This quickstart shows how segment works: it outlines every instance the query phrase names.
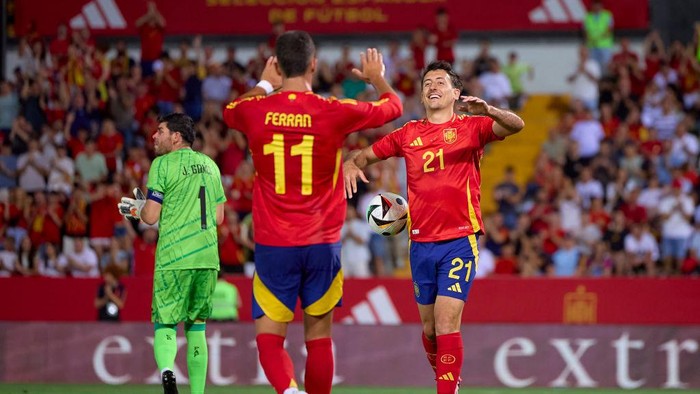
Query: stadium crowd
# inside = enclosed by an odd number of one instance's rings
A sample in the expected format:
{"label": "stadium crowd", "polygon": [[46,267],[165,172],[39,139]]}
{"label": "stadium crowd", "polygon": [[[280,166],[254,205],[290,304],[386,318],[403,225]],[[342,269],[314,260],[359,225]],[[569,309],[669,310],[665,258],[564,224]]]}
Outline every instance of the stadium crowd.
{"label": "stadium crowd", "polygon": [[[246,61],[238,58],[235,46],[228,47],[223,62],[214,56],[215,49],[198,37],[165,51],[165,21],[154,5],[137,21],[141,42],[141,59],[130,58],[125,41],[108,42],[93,39],[88,28],[71,31],[62,24],[50,41],[31,33],[18,39],[19,62],[12,80],[0,81],[0,214],[2,218],[0,262],[0,276],[27,275],[97,277],[111,265],[130,275],[152,275],[158,228],[123,220],[116,208],[119,197],[143,186],[154,153],[152,137],[160,114],[183,111],[195,119],[198,135],[195,146],[219,164],[228,199],[224,224],[219,227],[221,266],[226,273],[242,273],[253,259],[254,249],[251,215],[254,172],[242,133],[227,129],[220,116],[224,105],[254,86],[284,26],[276,23],[268,41],[259,44],[257,54]],[[525,185],[517,184],[511,168],[494,191],[499,211],[486,215],[479,275],[562,276],[604,276],[698,274],[700,250],[700,209],[695,208],[700,188],[697,139],[700,81],[696,39],[687,45],[675,41],[668,48],[654,31],[645,39],[644,54],[634,53],[627,39],[620,39],[620,48],[607,62],[589,57],[586,45],[580,48],[580,65],[571,73],[572,100],[544,145],[535,166],[535,176]],[[362,219],[369,198],[381,190],[406,193],[401,161],[388,161],[367,169],[373,181],[349,205],[347,224],[343,230],[343,260],[347,276],[391,275],[394,269],[406,264],[406,234],[389,239],[372,233]],[[390,41],[384,54],[387,74],[404,100],[404,116],[393,124],[349,136],[347,150],[363,148],[405,121],[422,118],[418,81],[429,45],[437,45],[438,56],[450,56],[457,34],[449,30],[448,15],[437,13],[435,30],[417,29],[409,42]],[[501,107],[519,108],[526,98],[521,80],[534,70],[519,61],[515,51],[502,61],[491,55],[488,41],[483,41],[475,59],[453,59],[465,82],[465,94],[478,96]],[[316,93],[346,98],[369,99],[374,93],[350,72],[357,61],[346,46],[335,64],[320,60],[313,89]],[[402,56],[401,47],[407,47],[409,56]]]}

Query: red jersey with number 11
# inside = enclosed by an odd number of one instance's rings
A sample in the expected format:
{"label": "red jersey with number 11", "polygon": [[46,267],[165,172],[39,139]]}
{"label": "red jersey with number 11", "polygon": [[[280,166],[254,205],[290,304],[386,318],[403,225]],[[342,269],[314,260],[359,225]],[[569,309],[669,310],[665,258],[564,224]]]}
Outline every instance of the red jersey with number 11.
{"label": "red jersey with number 11", "polygon": [[402,106],[398,97],[392,94],[385,94],[376,102],[349,100],[328,99],[310,92],[297,92],[283,91],[271,95],[240,99],[229,104],[224,111],[224,119],[229,127],[243,132],[247,137],[256,172],[253,190],[253,220],[255,243],[272,246],[298,246],[339,242],[340,230],[345,218],[345,207],[342,167],[342,147],[347,134],[361,129],[378,127],[400,116],[402,112]]}
{"label": "red jersey with number 11", "polygon": [[480,207],[480,186],[481,182],[480,165],[485,145],[490,142],[502,139],[492,132],[493,121],[490,117],[478,116],[456,115],[449,121],[442,124],[432,124],[425,119],[410,122],[373,144],[373,151],[381,160],[394,156],[405,157],[406,164],[411,226],[411,240],[421,242],[433,242],[459,238],[480,232],[483,228]]}

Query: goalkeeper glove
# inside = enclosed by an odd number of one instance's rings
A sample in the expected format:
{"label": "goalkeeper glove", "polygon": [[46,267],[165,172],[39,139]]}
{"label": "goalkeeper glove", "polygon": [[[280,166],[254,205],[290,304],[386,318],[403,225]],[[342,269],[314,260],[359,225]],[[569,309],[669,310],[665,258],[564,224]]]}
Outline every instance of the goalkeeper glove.
{"label": "goalkeeper glove", "polygon": [[135,188],[133,191],[135,199],[130,198],[126,197],[122,197],[121,201],[118,205],[119,213],[129,219],[140,220],[140,215],[141,211],[146,203],[146,199],[143,193],[139,188]]}

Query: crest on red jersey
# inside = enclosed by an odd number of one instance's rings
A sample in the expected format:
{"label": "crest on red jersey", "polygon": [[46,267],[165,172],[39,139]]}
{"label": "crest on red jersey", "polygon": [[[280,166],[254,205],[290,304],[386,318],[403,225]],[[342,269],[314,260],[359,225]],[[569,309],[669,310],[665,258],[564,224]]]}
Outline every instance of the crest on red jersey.
{"label": "crest on red jersey", "polygon": [[457,130],[458,129],[454,128],[443,129],[443,137],[445,142],[449,144],[451,144],[455,142],[457,138]]}

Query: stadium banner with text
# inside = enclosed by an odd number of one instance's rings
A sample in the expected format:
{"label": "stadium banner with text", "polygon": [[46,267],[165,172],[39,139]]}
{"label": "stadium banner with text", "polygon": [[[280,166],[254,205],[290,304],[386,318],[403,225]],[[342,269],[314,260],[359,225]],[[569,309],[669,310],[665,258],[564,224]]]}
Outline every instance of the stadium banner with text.
{"label": "stadium banner with text", "polygon": [[[158,7],[167,22],[166,35],[206,34],[211,35],[262,35],[271,33],[271,22],[282,21],[288,29],[302,29],[313,33],[338,34],[408,32],[420,27],[431,28],[435,22],[434,13],[439,8],[446,8],[450,14],[451,23],[460,31],[575,31],[579,29],[590,0],[496,0],[466,3],[462,0],[168,0],[157,0]],[[39,34],[46,36],[55,35],[57,24],[64,23],[74,28],[88,27],[97,35],[121,36],[137,34],[135,21],[146,12],[146,2],[123,0],[65,0],[48,2],[40,0],[24,0],[16,2],[15,27],[18,35],[24,35],[33,23]],[[647,1],[631,0],[616,0],[605,3],[614,15],[616,29],[646,29],[649,24],[649,7]]]}
{"label": "stadium banner with text", "polygon": [[[507,386],[520,388],[534,386],[575,387],[665,388],[700,389],[699,326],[689,327],[607,325],[595,326],[474,324],[463,327],[465,357],[462,377],[465,385],[487,387]],[[83,323],[0,323],[0,382],[102,383],[107,384],[158,384],[161,379],[152,355],[153,327],[145,323]],[[408,324],[400,326],[341,326],[334,328],[334,344],[336,355],[335,384],[351,386],[431,386],[435,377],[425,358],[420,339],[421,324]],[[209,358],[208,380],[210,385],[247,385],[266,384],[266,379],[257,361],[253,323],[210,323],[207,327]],[[304,377],[305,349],[301,324],[291,324],[287,341],[287,349],[294,362],[297,377]],[[180,384],[187,384],[185,340],[181,330],[178,334],[179,353],[175,373]]]}
{"label": "stadium banner with text", "polygon": [[[581,279],[523,279],[514,277],[477,279],[472,287],[463,317],[466,322],[501,323],[617,324],[700,325],[700,280],[691,278],[644,279],[640,278]],[[93,302],[101,282],[97,279],[16,277],[12,278],[0,278],[0,300],[0,321],[96,321],[97,314]],[[415,304],[413,283],[407,279],[388,279],[346,279],[344,286],[343,304],[334,314],[336,321],[347,324],[370,325],[395,325],[420,322]],[[123,281],[129,294],[122,315],[123,321],[149,321],[152,292],[152,277],[125,277]],[[242,321],[251,321],[251,307],[252,287],[250,278],[230,276],[229,281],[238,287],[242,303],[240,317]],[[301,313],[297,307],[296,320],[301,320]]]}

